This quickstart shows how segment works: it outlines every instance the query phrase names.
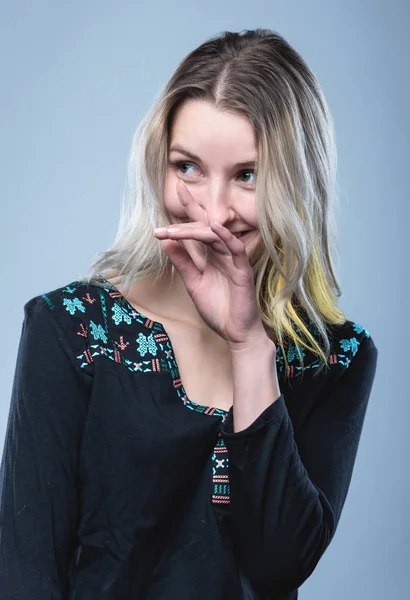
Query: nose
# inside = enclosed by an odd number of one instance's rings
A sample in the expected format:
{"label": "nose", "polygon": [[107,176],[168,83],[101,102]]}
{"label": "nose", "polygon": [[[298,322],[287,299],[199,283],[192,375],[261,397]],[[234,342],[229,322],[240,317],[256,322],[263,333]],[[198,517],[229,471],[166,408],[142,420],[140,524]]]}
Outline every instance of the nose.
{"label": "nose", "polygon": [[222,184],[215,184],[215,185],[204,187],[198,201],[205,213],[205,217],[209,224],[215,220],[226,226],[231,222],[235,220],[235,213],[232,201],[231,192]]}

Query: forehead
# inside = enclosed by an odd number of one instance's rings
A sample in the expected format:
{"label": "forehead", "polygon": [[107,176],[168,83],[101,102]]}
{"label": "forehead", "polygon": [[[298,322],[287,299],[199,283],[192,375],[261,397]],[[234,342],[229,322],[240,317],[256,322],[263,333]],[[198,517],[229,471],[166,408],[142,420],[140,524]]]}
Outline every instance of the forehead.
{"label": "forehead", "polygon": [[176,112],[172,121],[170,131],[170,143],[178,144],[182,146],[189,145],[189,149],[198,154],[201,149],[220,147],[235,153],[239,150],[241,154],[246,153],[256,155],[256,138],[253,127],[249,120],[245,115],[218,110],[209,102],[198,100],[188,100],[181,105]]}

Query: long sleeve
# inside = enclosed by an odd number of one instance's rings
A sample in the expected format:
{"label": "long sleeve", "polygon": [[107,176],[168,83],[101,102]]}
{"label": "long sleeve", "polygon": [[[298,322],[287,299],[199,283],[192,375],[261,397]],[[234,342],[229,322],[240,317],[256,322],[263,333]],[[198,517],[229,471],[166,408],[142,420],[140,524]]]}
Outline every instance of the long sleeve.
{"label": "long sleeve", "polygon": [[257,591],[268,595],[279,591],[286,592],[298,588],[312,573],[335,533],[349,487],[376,368],[378,351],[371,337],[363,338],[355,355],[339,377],[329,382],[315,401],[305,422],[296,437],[283,396],[273,403],[246,429],[235,433],[232,428],[232,408],[221,432],[229,455],[229,470],[231,497],[231,534],[239,564]]}
{"label": "long sleeve", "polygon": [[77,477],[79,451],[87,406],[87,386],[61,328],[43,297],[39,296],[26,303],[15,372],[0,473],[0,596],[2,600],[62,600],[67,598],[69,564],[75,547],[75,533],[78,511]]}

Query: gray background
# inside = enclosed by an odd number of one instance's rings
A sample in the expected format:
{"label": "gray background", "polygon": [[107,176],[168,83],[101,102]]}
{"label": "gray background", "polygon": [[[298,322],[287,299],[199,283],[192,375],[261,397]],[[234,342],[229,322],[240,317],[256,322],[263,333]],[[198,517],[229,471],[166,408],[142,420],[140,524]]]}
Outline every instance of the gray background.
{"label": "gray background", "polygon": [[405,169],[409,170],[409,3],[402,2],[335,0],[232,1],[150,2],[65,1],[1,2],[0,8],[1,121],[0,126],[0,194],[2,213],[0,228],[1,276],[0,311],[2,342],[0,417],[0,440],[3,444],[24,305],[31,297],[65,285],[87,271],[94,257],[112,243],[116,229],[128,153],[133,132],[157,92],[184,55],[214,33],[266,27],[280,32],[304,57],[321,82],[335,120],[339,157],[338,180],[343,192],[340,218],[340,258],[335,268],[343,291],[341,305],[348,317],[369,329],[379,350],[378,368],[350,489],[337,533],[315,571],[300,590],[301,600],[391,600],[407,598],[410,583],[409,470],[409,385],[404,379],[409,318],[408,313],[409,201]]}

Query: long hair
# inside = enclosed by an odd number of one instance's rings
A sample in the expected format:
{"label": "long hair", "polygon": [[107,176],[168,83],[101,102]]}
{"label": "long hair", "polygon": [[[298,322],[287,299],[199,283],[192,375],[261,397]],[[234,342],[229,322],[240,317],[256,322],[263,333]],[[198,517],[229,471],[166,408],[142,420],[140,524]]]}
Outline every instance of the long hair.
{"label": "long hair", "polygon": [[[121,282],[126,291],[135,282],[150,277],[159,278],[170,262],[160,243],[153,235],[152,228],[170,225],[171,221],[165,209],[163,195],[167,165],[170,127],[176,110],[188,99],[210,102],[217,110],[232,112],[247,117],[254,129],[257,141],[258,161],[255,193],[258,227],[263,249],[252,265],[259,311],[265,328],[274,332],[275,341],[282,351],[288,373],[288,359],[295,348],[303,365],[303,347],[323,360],[318,372],[329,363],[331,326],[344,324],[346,317],[337,305],[341,290],[334,274],[333,261],[337,250],[336,209],[338,202],[336,176],[337,158],[333,121],[318,81],[298,52],[278,33],[263,28],[239,33],[226,31],[207,40],[184,58],[156,98],[135,132],[132,142],[119,225],[114,243],[91,266],[88,282],[99,275],[116,283]],[[323,338],[323,349],[318,338]]]}

